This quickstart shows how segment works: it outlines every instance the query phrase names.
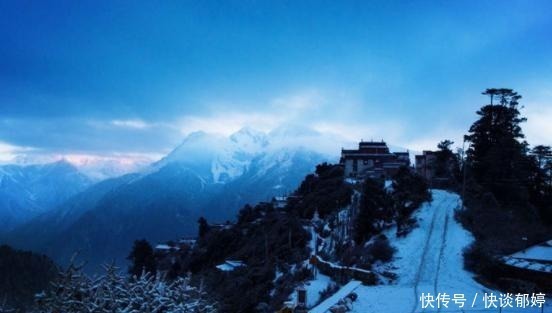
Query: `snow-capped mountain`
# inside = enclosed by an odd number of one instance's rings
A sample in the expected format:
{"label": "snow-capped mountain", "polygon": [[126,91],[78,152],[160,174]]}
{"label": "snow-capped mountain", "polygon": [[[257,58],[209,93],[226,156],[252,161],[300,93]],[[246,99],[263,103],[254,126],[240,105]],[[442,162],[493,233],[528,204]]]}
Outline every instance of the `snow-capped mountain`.
{"label": "snow-capped mountain", "polygon": [[[316,144],[310,146],[304,144],[312,137],[321,137],[322,135],[311,129],[294,126],[287,126],[275,129],[268,134],[248,127],[243,128],[228,137],[214,134],[209,134],[201,131],[192,133],[185,138],[182,144],[165,157],[144,171],[148,173],[152,173],[169,164],[178,164],[192,169],[207,183],[225,184],[239,178],[247,173],[253,164],[257,166],[256,171],[261,174],[277,164],[281,167],[286,165],[283,161],[296,151],[310,151],[324,156]],[[332,159],[329,155],[325,157]]]}
{"label": "snow-capped mountain", "polygon": [[[246,127],[228,137],[200,132],[190,133],[181,144],[165,157],[138,173],[104,181],[75,196],[60,206],[57,210],[41,216],[11,232],[8,236],[8,241],[16,246],[47,253],[63,265],[76,250],[81,251],[81,257],[89,262],[91,269],[110,258],[122,261],[136,238],[144,238],[155,242],[196,234],[198,217],[204,216],[211,222],[221,222],[234,219],[237,212],[244,204],[270,200],[274,196],[293,191],[307,173],[312,172],[317,164],[326,161],[335,161],[337,157],[329,157],[297,142],[284,147],[285,137],[281,134],[267,134]],[[35,238],[36,228],[40,228],[40,241]],[[295,131],[295,137],[289,139],[290,143],[298,138]]]}
{"label": "snow-capped mountain", "polygon": [[91,181],[88,177],[81,173],[72,165],[65,161],[60,161],[48,164],[23,166],[15,165],[8,165],[0,166],[0,229],[7,231],[53,208],[75,194],[82,191],[86,188],[91,185]]}

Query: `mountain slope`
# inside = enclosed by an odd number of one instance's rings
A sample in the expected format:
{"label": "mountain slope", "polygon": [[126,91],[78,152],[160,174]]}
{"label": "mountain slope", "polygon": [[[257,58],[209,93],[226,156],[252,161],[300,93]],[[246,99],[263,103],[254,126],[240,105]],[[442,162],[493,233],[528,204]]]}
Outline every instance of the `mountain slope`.
{"label": "mountain slope", "polygon": [[[233,219],[237,210],[247,203],[256,203],[293,190],[305,175],[313,170],[316,164],[329,160],[326,156],[299,146],[284,148],[271,146],[269,135],[246,128],[229,137],[225,137],[199,132],[190,134],[178,148],[140,173],[106,181],[96,185],[69,200],[52,213],[43,215],[9,234],[9,242],[17,246],[33,249],[46,253],[62,264],[66,262],[75,251],[80,251],[81,257],[89,262],[89,271],[100,263],[114,259],[121,262],[128,253],[134,239],[145,238],[153,242],[168,240],[197,233],[197,219],[204,215],[210,222],[222,222]],[[39,229],[40,239],[35,238],[35,229]]]}
{"label": "mountain slope", "polygon": [[41,165],[17,166],[19,165],[6,165],[0,167],[0,229],[7,231],[53,208],[66,200],[73,195],[85,189],[92,184],[92,181],[86,176],[81,173],[72,165],[64,160],[58,162]]}
{"label": "mountain slope", "polygon": [[43,213],[5,235],[5,240],[16,246],[23,248],[37,251],[46,252],[56,236],[61,236],[67,229],[87,212],[95,208],[101,199],[121,185],[128,182],[136,177],[136,175],[126,175],[118,178],[109,179],[93,185],[84,191],[73,196],[53,210]]}
{"label": "mountain slope", "polygon": [[[397,250],[394,260],[389,264],[384,265],[378,271],[390,271],[397,274],[397,280],[387,285],[365,286],[357,283],[352,291],[358,295],[357,301],[353,303],[351,312],[366,313],[379,312],[469,312],[498,311],[498,308],[486,308],[482,297],[486,293],[493,293],[498,298],[501,292],[484,287],[473,279],[473,274],[465,270],[463,264],[463,250],[473,242],[473,236],[454,219],[454,211],[459,207],[460,199],[459,195],[442,190],[432,190],[433,202],[424,204],[414,215],[420,225],[404,238],[398,238],[393,229],[385,232],[392,244]],[[438,293],[447,293],[450,298],[447,307],[441,306],[437,308],[437,301],[432,303],[433,307],[429,306],[422,308],[420,297],[429,294],[435,298]],[[314,308],[309,312],[324,312],[351,292],[344,287],[333,296]],[[514,302],[514,307],[501,310],[503,312],[540,312],[540,309],[516,308]],[[466,300],[463,308],[460,303],[452,300],[454,294],[463,294]]]}

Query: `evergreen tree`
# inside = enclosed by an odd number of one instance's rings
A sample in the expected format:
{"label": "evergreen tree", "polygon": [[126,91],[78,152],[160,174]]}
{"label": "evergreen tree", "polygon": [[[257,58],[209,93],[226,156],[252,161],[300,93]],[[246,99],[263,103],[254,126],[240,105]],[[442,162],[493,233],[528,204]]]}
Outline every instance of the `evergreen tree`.
{"label": "evergreen tree", "polygon": [[55,278],[57,271],[56,265],[46,256],[27,251],[16,250],[6,245],[0,245],[0,312],[10,312],[7,308],[24,310],[33,303],[35,294],[43,291],[49,287],[51,281]]}
{"label": "evergreen tree", "polygon": [[208,232],[210,228],[208,223],[206,219],[204,217],[200,217],[198,220],[198,236],[199,238],[203,238]]}
{"label": "evergreen tree", "polygon": [[405,235],[409,230],[407,226],[410,225],[411,215],[423,202],[431,200],[431,195],[428,184],[423,177],[413,172],[408,167],[401,167],[393,179],[391,196],[393,201],[394,209],[396,213],[397,230],[397,234]]}
{"label": "evergreen tree", "polygon": [[379,233],[382,228],[382,223],[391,220],[392,216],[390,210],[390,203],[382,182],[367,178],[364,182],[359,211],[355,221],[355,240],[357,244],[361,244],[375,234]]}
{"label": "evergreen tree", "polygon": [[127,259],[132,262],[127,272],[133,276],[139,277],[144,273],[156,274],[157,266],[153,249],[149,242],[144,239],[141,240],[136,240],[131,251]]}
{"label": "evergreen tree", "polygon": [[294,194],[296,197],[288,202],[287,209],[304,218],[311,218],[317,210],[321,217],[324,217],[340,208],[350,204],[352,193],[352,187],[344,181],[344,171],[342,166],[333,164],[323,163],[316,166],[316,170],[315,174],[310,174],[306,176]]}
{"label": "evergreen tree", "polygon": [[531,181],[530,187],[531,202],[537,207],[542,218],[548,223],[552,223],[552,150],[549,146],[537,145],[531,151],[531,156],[533,157]]}
{"label": "evergreen tree", "polygon": [[547,162],[548,161],[552,159],[552,150],[550,146],[538,145],[531,150],[531,154],[535,156],[537,159],[539,168],[544,168]]}
{"label": "evergreen tree", "polygon": [[[470,171],[477,182],[487,190],[492,192],[497,199],[505,204],[522,203],[527,200],[527,194],[530,162],[526,155],[527,149],[527,143],[522,141],[524,137],[520,124],[527,120],[520,116],[518,107],[521,96],[511,89],[487,89],[483,94],[489,96],[491,103],[482,107],[477,113],[481,117],[469,128],[469,134],[464,138],[472,144],[467,152]],[[494,104],[495,100],[499,104]]]}
{"label": "evergreen tree", "polygon": [[455,178],[458,174],[459,170],[458,161],[455,156],[450,147],[455,143],[449,139],[439,142],[437,146],[438,150],[436,153],[436,157],[434,167],[434,171],[435,177],[442,178]]}
{"label": "evergreen tree", "polygon": [[546,176],[548,179],[548,186],[551,187],[552,187],[552,160],[550,159],[546,161],[543,168],[546,174]]}

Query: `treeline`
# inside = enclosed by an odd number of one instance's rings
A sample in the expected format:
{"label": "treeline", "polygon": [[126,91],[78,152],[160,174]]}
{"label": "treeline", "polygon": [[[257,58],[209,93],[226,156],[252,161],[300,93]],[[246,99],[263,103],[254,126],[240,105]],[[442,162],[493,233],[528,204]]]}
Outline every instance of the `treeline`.
{"label": "treeline", "polygon": [[[384,180],[366,178],[356,187],[360,197],[352,222],[352,240],[343,241],[336,245],[335,252],[327,257],[339,262],[343,265],[357,267],[371,271],[374,263],[391,261],[395,250],[391,245],[387,237],[383,234],[384,230],[395,227],[397,236],[405,236],[417,225],[417,221],[412,214],[420,207],[423,202],[431,201],[431,195],[427,182],[410,168],[402,167],[391,179],[390,183],[386,188]],[[386,273],[391,280],[395,277],[390,273]]]}
{"label": "treeline", "polygon": [[6,245],[0,245],[0,312],[6,311],[10,308],[16,311],[24,311],[34,305],[34,295],[47,289],[50,287],[50,283],[54,278],[57,272],[57,268],[51,259],[44,255],[41,255],[26,251],[16,250]]}
{"label": "treeline", "polygon": [[[211,226],[203,217],[199,221],[199,237],[194,247],[189,249],[184,244],[168,255],[156,257],[150,245],[142,240],[136,241],[129,258],[131,262],[129,272],[134,273],[141,268],[151,273],[165,272],[168,282],[190,273],[194,274],[192,283],[197,286],[202,285],[205,289],[216,301],[219,312],[272,312],[280,308],[281,303],[285,301],[297,283],[309,277],[310,272],[303,268],[303,262],[309,255],[306,245],[311,236],[303,227],[298,217],[276,209],[269,203],[261,203],[255,206],[246,205],[240,210],[235,224],[228,224],[224,227]],[[229,260],[236,261],[243,265],[230,270],[221,270],[216,267]],[[170,264],[161,264],[168,259]]]}
{"label": "treeline", "polygon": [[[157,258],[151,246],[144,240],[136,241],[129,258],[131,262],[129,273],[136,275],[141,271],[153,273],[164,272],[169,282],[191,272],[194,278],[193,283],[204,287],[216,299],[220,312],[272,312],[279,309],[299,283],[311,278],[312,272],[304,265],[311,253],[306,245],[312,238],[307,228],[316,211],[324,222],[332,220],[337,212],[351,204],[351,199],[356,188],[362,197],[358,215],[352,223],[357,241],[344,242],[343,247],[351,247],[350,251],[343,250],[336,252],[341,256],[340,260],[348,265],[362,259],[368,264],[377,261],[389,261],[394,253],[386,238],[377,235],[385,228],[375,226],[387,222],[400,224],[402,229],[413,225],[410,216],[421,203],[431,198],[425,181],[406,167],[401,169],[394,179],[390,190],[385,189],[382,181],[366,180],[363,189],[345,182],[343,168],[339,165],[323,163],[317,166],[313,174],[307,175],[299,187],[289,198],[285,208],[275,208],[272,203],[260,203],[254,206],[246,205],[239,211],[236,224],[213,225],[203,218],[198,219],[198,239],[193,249],[182,245],[176,250]],[[244,264],[228,271],[217,269],[218,265],[230,260]],[[360,252],[362,256],[355,259],[351,251]],[[385,199],[377,203],[379,194]],[[365,246],[364,242],[371,239],[372,243]],[[377,206],[371,204],[376,200]]]}
{"label": "treeline", "polygon": [[518,251],[530,245],[549,240],[552,233],[552,152],[549,146],[537,145],[531,148],[522,131],[522,124],[527,120],[520,115],[519,106],[521,95],[511,89],[487,89],[483,94],[489,97],[490,103],[482,107],[477,113],[479,117],[471,126],[465,139],[469,146],[464,164],[465,188],[465,209],[458,214],[461,221],[475,236],[476,242],[466,253],[466,266],[477,273],[488,282],[511,288],[514,283],[502,281],[501,274],[496,272],[499,265],[498,257]]}

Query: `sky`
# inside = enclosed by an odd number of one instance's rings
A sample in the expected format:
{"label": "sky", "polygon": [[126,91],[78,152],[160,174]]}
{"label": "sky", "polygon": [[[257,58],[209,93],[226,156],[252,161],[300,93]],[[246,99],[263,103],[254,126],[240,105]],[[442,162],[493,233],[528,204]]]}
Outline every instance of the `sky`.
{"label": "sky", "polygon": [[300,125],[349,140],[384,139],[391,144],[415,150],[432,149],[441,139],[452,139],[460,146],[463,135],[475,120],[477,109],[488,102],[481,92],[488,87],[510,87],[522,94],[522,113],[529,119],[523,128],[530,144],[552,144],[552,1],[172,1],[21,1],[0,1],[0,162],[7,163],[67,158],[80,162],[96,158],[118,160],[126,164],[159,158],[175,147],[191,132],[200,130],[228,135],[247,125],[266,132],[282,125]]}

